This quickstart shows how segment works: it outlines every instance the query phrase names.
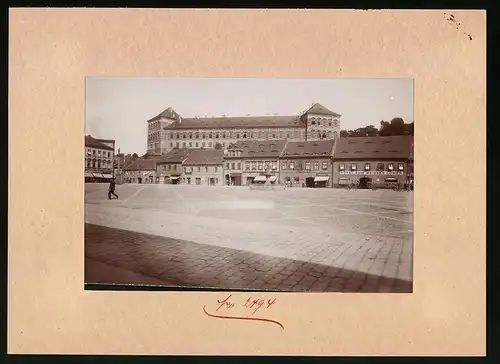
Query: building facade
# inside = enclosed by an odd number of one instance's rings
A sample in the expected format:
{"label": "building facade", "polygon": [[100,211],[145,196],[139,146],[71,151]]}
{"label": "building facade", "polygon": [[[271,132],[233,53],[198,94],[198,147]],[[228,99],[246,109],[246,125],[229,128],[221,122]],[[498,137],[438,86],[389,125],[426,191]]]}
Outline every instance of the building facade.
{"label": "building facade", "polygon": [[191,150],[183,148],[185,149],[174,149],[156,161],[156,183],[163,184],[180,184],[183,172],[183,163],[187,158]]}
{"label": "building facade", "polygon": [[138,159],[123,168],[123,176],[122,178],[124,183],[143,184],[151,184],[156,183],[156,159]]}
{"label": "building facade", "polygon": [[245,186],[258,182],[276,184],[279,180],[279,158],[288,141],[284,140],[271,140],[267,141],[261,140],[256,140],[252,141],[240,141],[230,146],[225,152],[225,165],[226,163],[225,177],[226,183],[229,179],[236,181],[235,185],[241,185]]}
{"label": "building facade", "polygon": [[286,140],[297,141],[335,139],[340,134],[340,114],[331,111],[316,102],[306,111],[298,115],[284,116],[271,115],[259,116],[187,118],[183,118],[170,108],[148,121],[148,131],[147,138],[148,152],[159,152],[166,153],[175,148],[184,148],[195,149],[204,148],[209,149],[218,147],[223,148],[240,141],[265,140]]}
{"label": "building facade", "polygon": [[363,137],[339,138],[335,146],[333,156],[333,171],[334,187],[343,187],[354,183],[363,188],[385,188],[394,186],[396,184],[401,186],[409,183],[413,173],[411,169],[413,136],[390,136],[382,137]]}
{"label": "building facade", "polygon": [[90,135],[85,136],[85,137],[85,154],[84,158],[85,168],[85,182],[105,182],[110,180],[113,176],[114,170],[113,171],[114,151],[115,140],[95,139]]}
{"label": "building facade", "polygon": [[223,165],[224,159],[222,150],[192,150],[183,163],[183,174],[181,178],[181,183],[189,185],[220,186],[224,186],[223,178],[224,174]]}
{"label": "building facade", "polygon": [[288,142],[281,155],[280,160],[280,181],[285,184],[295,187],[332,187],[332,157],[335,140],[317,140],[315,141],[293,142]]}

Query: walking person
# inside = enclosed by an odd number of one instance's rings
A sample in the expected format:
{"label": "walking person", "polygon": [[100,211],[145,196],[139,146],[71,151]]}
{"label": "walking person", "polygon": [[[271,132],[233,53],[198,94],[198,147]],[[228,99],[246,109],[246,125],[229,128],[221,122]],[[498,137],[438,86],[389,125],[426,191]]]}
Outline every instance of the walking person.
{"label": "walking person", "polygon": [[115,187],[116,185],[115,178],[113,177],[110,182],[108,193],[108,199],[110,200],[112,199],[111,195],[115,196],[117,200],[119,197],[115,192]]}

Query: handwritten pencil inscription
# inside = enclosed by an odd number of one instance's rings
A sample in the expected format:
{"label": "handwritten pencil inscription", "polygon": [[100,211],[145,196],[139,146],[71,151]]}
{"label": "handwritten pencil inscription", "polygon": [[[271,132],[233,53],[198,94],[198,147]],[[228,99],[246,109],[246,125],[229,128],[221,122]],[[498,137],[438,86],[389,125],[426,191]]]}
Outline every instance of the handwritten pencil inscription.
{"label": "handwritten pencil inscription", "polygon": [[217,300],[212,313],[205,304],[203,308],[204,313],[210,317],[214,318],[253,321],[259,321],[276,324],[277,325],[284,329],[284,327],[279,321],[265,317],[272,313],[273,306],[276,302],[276,298],[266,297],[265,298],[248,296],[244,301],[230,294],[223,299]]}

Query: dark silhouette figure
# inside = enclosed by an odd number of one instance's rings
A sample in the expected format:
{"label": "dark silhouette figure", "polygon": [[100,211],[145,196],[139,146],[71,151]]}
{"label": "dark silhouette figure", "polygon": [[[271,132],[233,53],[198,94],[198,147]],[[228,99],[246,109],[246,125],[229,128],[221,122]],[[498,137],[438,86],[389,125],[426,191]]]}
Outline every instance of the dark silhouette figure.
{"label": "dark silhouette figure", "polygon": [[108,199],[112,199],[111,195],[115,196],[117,200],[119,198],[117,194],[115,194],[115,187],[116,185],[115,178],[112,178],[112,179],[109,186],[108,195]]}

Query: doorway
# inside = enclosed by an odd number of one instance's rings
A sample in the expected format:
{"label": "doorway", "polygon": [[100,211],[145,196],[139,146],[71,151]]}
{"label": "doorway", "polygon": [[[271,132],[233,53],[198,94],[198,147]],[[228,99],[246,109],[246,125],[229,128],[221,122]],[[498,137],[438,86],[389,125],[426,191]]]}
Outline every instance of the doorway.
{"label": "doorway", "polygon": [[359,188],[360,188],[364,189],[371,188],[372,179],[368,177],[361,177],[359,180]]}
{"label": "doorway", "polygon": [[314,186],[314,177],[307,177],[306,180],[306,187],[309,188],[313,188]]}
{"label": "doorway", "polygon": [[142,179],[140,176],[138,179],[138,183],[141,184],[142,184]]}

